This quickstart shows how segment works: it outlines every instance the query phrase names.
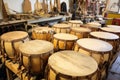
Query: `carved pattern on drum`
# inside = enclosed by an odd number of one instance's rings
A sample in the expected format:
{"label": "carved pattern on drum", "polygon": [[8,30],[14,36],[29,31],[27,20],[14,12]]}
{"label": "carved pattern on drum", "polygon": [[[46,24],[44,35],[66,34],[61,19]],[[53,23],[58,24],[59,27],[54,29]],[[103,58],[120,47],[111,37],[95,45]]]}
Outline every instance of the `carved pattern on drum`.
{"label": "carved pattern on drum", "polygon": [[[97,77],[96,71],[97,69],[97,65],[96,61],[89,56],[73,51],[62,51],[58,52],[54,54],[51,56],[50,57],[48,61],[47,71],[47,75],[46,79],[49,80],[98,80]],[[88,62],[90,63],[86,64],[84,63]],[[90,60],[92,62],[89,62]]]}

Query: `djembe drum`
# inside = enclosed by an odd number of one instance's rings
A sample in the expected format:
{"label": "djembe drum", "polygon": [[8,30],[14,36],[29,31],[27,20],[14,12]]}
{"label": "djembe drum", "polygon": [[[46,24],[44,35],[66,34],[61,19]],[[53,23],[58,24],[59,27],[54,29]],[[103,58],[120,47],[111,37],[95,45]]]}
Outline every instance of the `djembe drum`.
{"label": "djembe drum", "polygon": [[27,32],[21,31],[11,31],[13,32],[8,32],[3,34],[1,37],[1,43],[2,53],[5,54],[6,53],[9,58],[14,61],[16,61],[17,60],[19,56],[18,52],[18,48],[20,44],[25,42],[28,41],[29,41],[29,36]]}
{"label": "djembe drum", "polygon": [[99,75],[100,79],[104,77],[105,74],[106,76],[106,72],[110,63],[110,60],[112,56],[112,48],[113,48],[111,44],[107,42],[97,39],[91,38],[82,38],[84,39],[79,39],[76,43],[75,49],[73,50],[78,51],[81,53],[91,56],[97,61],[99,69],[100,77]]}
{"label": "djembe drum", "polygon": [[72,27],[68,24],[55,24],[54,23],[53,28],[56,33],[69,33],[70,31],[70,27]]}
{"label": "djembe drum", "polygon": [[98,80],[97,77],[96,71],[98,67],[98,66],[97,62],[91,57],[84,54],[82,54],[78,52],[65,50],[65,51],[56,52],[56,53],[50,56],[48,61],[48,65],[46,69],[47,74],[45,75],[47,75],[46,80]]}
{"label": "djembe drum", "polygon": [[72,50],[75,42],[78,38],[77,36],[70,34],[63,33],[60,33],[53,35],[53,39],[54,37],[53,42],[55,50],[67,50],[65,49],[69,50]]}
{"label": "djembe drum", "polygon": [[52,28],[44,27],[39,27],[37,28],[36,28],[32,30],[32,37],[33,39],[44,40],[51,41],[54,33],[54,30]]}
{"label": "djembe drum", "polygon": [[71,28],[70,34],[76,35],[78,38],[87,38],[89,34],[91,31],[89,28],[77,27],[73,27],[75,28]]}
{"label": "djembe drum", "polygon": [[82,24],[84,23],[80,20],[70,20],[69,22],[71,25],[71,27],[80,27],[81,23]]}
{"label": "djembe drum", "polygon": [[33,40],[28,42],[27,42],[20,45],[19,49],[21,54],[21,61],[26,70],[30,73],[28,74],[34,74],[32,75],[37,74],[43,74],[44,72],[45,67],[47,63],[49,57],[53,52],[53,44],[47,41],[41,40]]}

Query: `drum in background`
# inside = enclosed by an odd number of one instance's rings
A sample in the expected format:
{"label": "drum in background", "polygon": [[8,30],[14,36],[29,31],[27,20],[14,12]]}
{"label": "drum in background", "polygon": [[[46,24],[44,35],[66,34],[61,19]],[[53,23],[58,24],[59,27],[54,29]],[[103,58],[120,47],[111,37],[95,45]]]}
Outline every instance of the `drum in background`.
{"label": "drum in background", "polygon": [[120,29],[116,28],[104,27],[103,28],[99,28],[103,31],[113,33],[119,35],[120,38]]}
{"label": "drum in background", "polygon": [[69,50],[72,50],[75,42],[78,38],[77,36],[70,34],[63,33],[60,33],[53,35],[53,39],[54,37],[53,42],[55,50],[67,50],[65,49]]}
{"label": "drum in background", "polygon": [[51,41],[53,37],[54,31],[52,28],[44,27],[37,27],[39,28],[34,28],[32,31],[32,37],[33,39],[44,40]]}
{"label": "drum in background", "polygon": [[74,28],[71,28],[70,34],[76,35],[78,38],[87,38],[89,34],[91,31],[89,28],[76,27],[72,27]]}
{"label": "drum in background", "polygon": [[29,41],[29,36],[27,32],[21,31],[11,31],[13,32],[8,32],[3,34],[2,36],[1,34],[1,43],[2,53],[5,54],[6,53],[9,58],[15,61],[15,59],[16,61],[19,56],[18,52],[18,48],[20,44],[25,42],[28,41]]}
{"label": "drum in background", "polygon": [[119,46],[119,36],[115,34],[106,32],[92,32],[90,33],[91,37],[92,37],[106,41],[110,43],[113,47],[113,51],[116,53]]}
{"label": "drum in background", "polygon": [[115,28],[120,29],[120,26],[116,25],[107,25],[107,27],[111,28]]}
{"label": "drum in background", "polygon": [[68,24],[55,24],[54,23],[53,28],[56,33],[69,33],[70,31],[70,27],[72,27]]}
{"label": "drum in background", "polygon": [[103,78],[104,76],[105,74],[106,76],[106,70],[107,70],[110,63],[110,60],[112,56],[111,57],[112,53],[112,48],[113,48],[111,44],[107,42],[97,39],[91,38],[85,38],[77,40],[76,45],[74,50],[76,51],[80,51],[78,52],[91,56],[97,61],[99,69],[99,72],[101,76],[99,77]]}
{"label": "drum in background", "polygon": [[93,31],[98,31],[99,29],[100,27],[101,29],[101,24],[97,22],[93,22],[89,23],[86,24],[80,26],[82,27],[86,27],[89,28]]}
{"label": "drum in background", "polygon": [[35,74],[39,74],[39,73],[43,74],[44,72],[45,67],[47,63],[49,57],[53,52],[53,44],[47,41],[41,40],[34,40],[26,42],[19,46],[19,48],[21,55],[21,62],[22,62],[24,67],[26,68],[29,73],[34,75]]}
{"label": "drum in background", "polygon": [[96,78],[98,78],[96,74],[96,73],[98,66],[97,62],[91,57],[84,54],[82,54],[78,52],[67,50],[63,51],[57,52],[49,57],[47,69],[46,68],[47,74],[47,79],[45,80],[99,80]]}
{"label": "drum in background", "polygon": [[69,22],[71,25],[71,27],[80,27],[81,23],[82,24],[84,23],[80,20],[70,20]]}

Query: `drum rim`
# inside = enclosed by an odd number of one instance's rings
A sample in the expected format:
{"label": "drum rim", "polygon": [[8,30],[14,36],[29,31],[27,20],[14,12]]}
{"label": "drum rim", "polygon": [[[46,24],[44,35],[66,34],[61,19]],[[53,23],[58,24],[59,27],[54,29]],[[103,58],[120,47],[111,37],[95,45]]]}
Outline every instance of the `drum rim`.
{"label": "drum rim", "polygon": [[[98,71],[98,64],[96,60],[90,56],[89,57],[94,60],[96,65],[96,69],[90,74],[82,76],[73,76],[76,77],[83,77],[90,76],[94,74]],[[50,68],[50,70],[51,68],[53,72],[58,73],[59,73],[64,76],[73,77],[72,75],[68,74],[66,74],[59,72],[52,68],[52,67],[49,62],[49,58],[48,60],[48,65]],[[53,55],[58,53],[59,55],[59,52],[70,51],[72,51],[73,52],[72,50],[65,50],[63,51],[55,52]],[[49,57],[50,58],[52,55]],[[75,50],[74,53],[75,52],[76,52]],[[84,53],[83,55],[85,55]],[[79,52],[77,52],[77,53],[78,53]]]}
{"label": "drum rim", "polygon": [[[118,35],[117,34],[118,38],[116,39],[107,39],[100,37],[93,35],[91,33],[92,33],[94,32],[90,32],[90,33],[90,37],[91,36],[98,39],[103,40],[107,41],[105,40],[109,41],[118,40],[120,39]],[[110,32],[105,32],[108,33]],[[112,34],[114,33],[109,33]],[[95,32],[97,32],[96,30]],[[114,35],[116,35],[115,33]],[[102,31],[101,30],[101,32],[102,32]]]}
{"label": "drum rim", "polygon": [[[90,51],[91,53],[91,51],[95,53],[95,54],[102,54],[100,53],[108,54],[108,52],[111,52],[113,50],[113,46],[112,49],[110,51],[96,51],[85,48],[78,44],[80,43],[76,42],[77,46],[79,47],[78,52],[81,47],[84,51],[85,50]],[[91,38],[94,39],[96,38]],[[98,53],[96,53],[96,52],[97,52]]]}

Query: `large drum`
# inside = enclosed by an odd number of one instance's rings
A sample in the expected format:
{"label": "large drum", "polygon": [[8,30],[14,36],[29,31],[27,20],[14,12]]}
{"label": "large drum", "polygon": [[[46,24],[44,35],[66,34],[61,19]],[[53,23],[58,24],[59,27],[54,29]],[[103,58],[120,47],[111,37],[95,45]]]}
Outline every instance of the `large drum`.
{"label": "large drum", "polygon": [[119,44],[119,36],[115,34],[106,32],[92,32],[90,33],[91,37],[92,37],[106,41],[110,43],[113,47],[113,51],[116,53],[119,46],[118,42]]}
{"label": "large drum", "polygon": [[32,37],[33,39],[44,40],[51,41],[54,33],[54,30],[52,28],[44,27],[39,27],[37,28],[36,28],[32,30]]}
{"label": "large drum", "polygon": [[98,31],[99,29],[100,27],[101,29],[101,24],[97,22],[93,22],[89,23],[86,24],[80,26],[82,27],[86,27],[89,28],[93,31]]}
{"label": "large drum", "polygon": [[71,28],[70,34],[76,35],[78,38],[87,38],[89,34],[91,31],[89,28],[76,27],[72,27],[74,28]]}
{"label": "large drum", "polygon": [[106,73],[106,69],[107,70],[110,63],[110,60],[112,56],[111,57],[112,53],[112,48],[113,48],[111,44],[107,42],[97,39],[91,38],[82,38],[84,39],[79,39],[77,42],[74,50],[77,51],[78,51],[84,54],[91,56],[97,61],[99,69],[100,72],[99,72],[101,76],[99,77],[103,78]]}
{"label": "large drum", "polygon": [[69,33],[70,31],[70,27],[72,27],[68,24],[54,24],[53,26],[53,30],[54,29],[56,33]]}
{"label": "large drum", "polygon": [[72,50],[74,45],[74,44],[78,38],[77,36],[70,34],[63,33],[59,33],[57,34],[56,34],[52,37],[54,37],[53,42],[55,50],[55,51],[62,50]]}
{"label": "large drum", "polygon": [[17,59],[19,55],[18,52],[18,48],[20,44],[25,42],[28,41],[29,41],[29,37],[27,32],[21,31],[11,31],[13,32],[8,32],[3,34],[1,37],[1,41],[2,53],[5,54],[6,53],[9,58],[13,60],[16,60]]}
{"label": "large drum", "polygon": [[95,73],[96,73],[96,71],[98,67],[98,65],[96,61],[91,57],[84,54],[79,53],[74,51],[59,51],[61,52],[57,52],[51,56],[50,57],[48,61],[48,65],[47,70],[46,70],[48,74],[47,75],[47,79],[45,80],[98,80]]}
{"label": "large drum", "polygon": [[49,57],[53,52],[53,44],[47,41],[41,40],[33,40],[28,42],[21,44],[23,45],[20,45],[19,49],[21,53],[21,62],[22,62],[24,67],[26,67],[24,68],[28,70],[27,71],[31,74],[35,74],[42,73],[40,74],[44,73],[44,70],[47,63]]}
{"label": "large drum", "polygon": [[71,25],[71,27],[80,27],[81,23],[82,24],[84,23],[80,20],[70,20],[69,22]]}

